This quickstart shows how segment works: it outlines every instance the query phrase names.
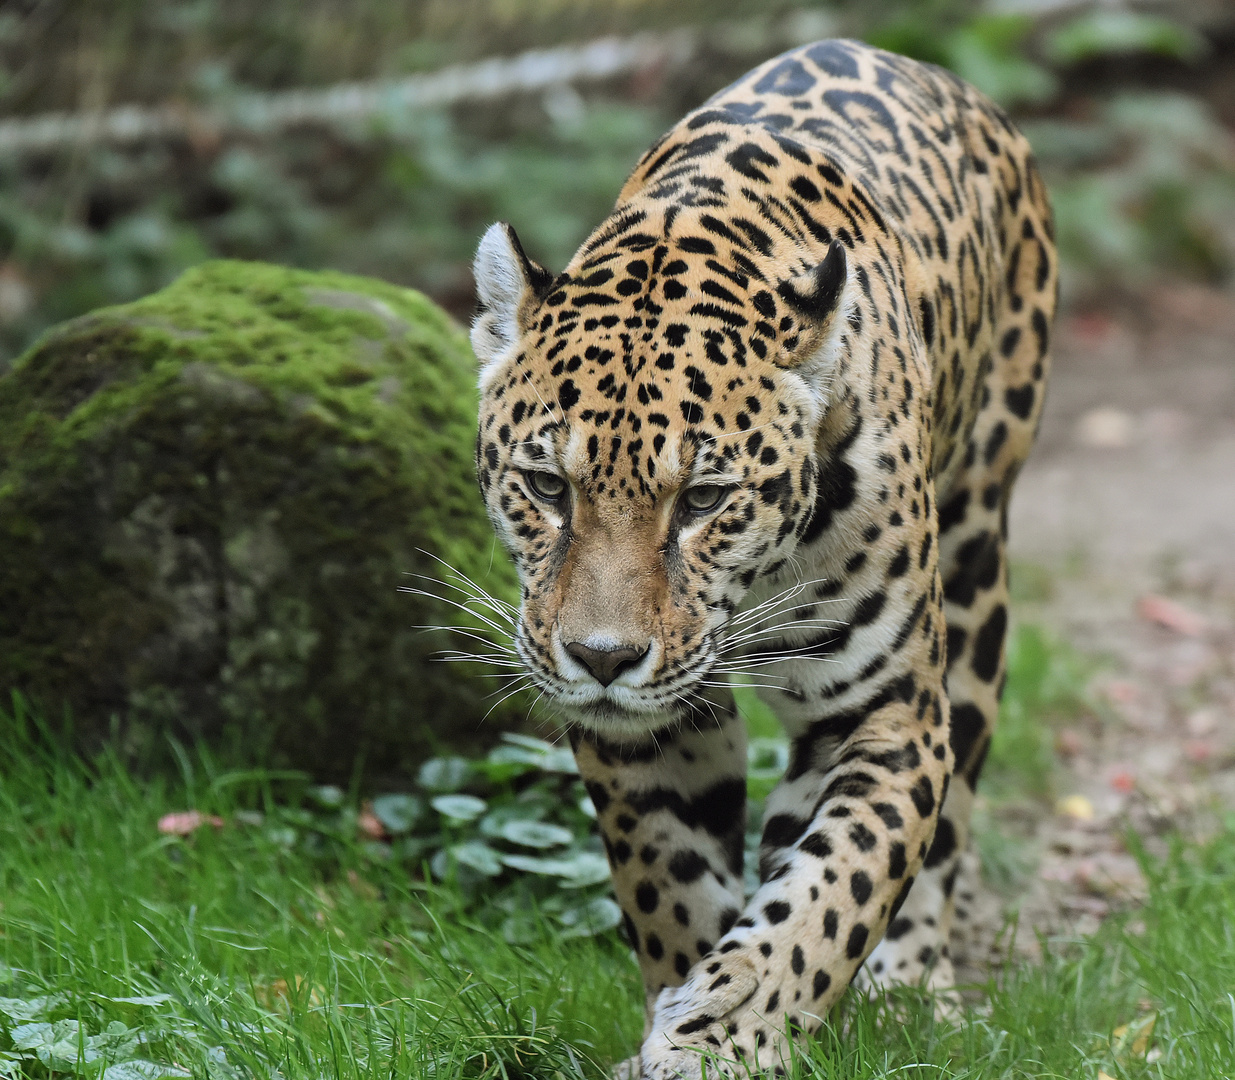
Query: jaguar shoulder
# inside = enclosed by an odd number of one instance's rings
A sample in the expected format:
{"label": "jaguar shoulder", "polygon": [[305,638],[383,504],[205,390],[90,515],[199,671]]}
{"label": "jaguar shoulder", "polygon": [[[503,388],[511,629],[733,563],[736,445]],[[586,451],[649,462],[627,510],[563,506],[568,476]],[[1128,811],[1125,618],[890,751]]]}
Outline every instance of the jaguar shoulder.
{"label": "jaguar shoulder", "polygon": [[[825,41],[773,58],[687,116],[642,157],[607,217],[558,276],[528,259],[510,226],[494,225],[482,239],[474,266],[481,304],[471,337],[482,368],[477,471],[490,514],[523,582],[516,648],[529,676],[569,724],[576,756],[590,791],[647,994],[647,1026],[638,1065],[643,1077],[699,1076],[699,1053],[715,1053],[722,1069],[779,1069],[791,1031],[813,1029],[851,981],[950,984],[947,943],[970,806],[1002,691],[1007,614],[1006,511],[1013,482],[1033,440],[1043,399],[1057,284],[1051,212],[1028,146],[999,109],[949,73],[851,41]],[[765,807],[758,892],[743,896],[745,741],[729,692],[732,681],[758,685],[792,740],[789,768]]]}

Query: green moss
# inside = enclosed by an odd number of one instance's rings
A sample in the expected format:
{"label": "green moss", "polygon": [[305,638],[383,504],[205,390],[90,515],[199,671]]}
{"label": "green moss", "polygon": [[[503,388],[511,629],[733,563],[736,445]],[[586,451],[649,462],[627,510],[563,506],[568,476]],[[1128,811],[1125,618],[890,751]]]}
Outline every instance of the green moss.
{"label": "green moss", "polygon": [[162,732],[229,745],[246,758],[339,775],[362,753],[370,770],[403,770],[432,743],[475,743],[491,684],[428,659],[445,641],[417,627],[454,621],[446,607],[398,591],[412,573],[442,576],[430,551],[500,596],[514,595],[514,574],[497,551],[473,479],[474,376],[465,334],[421,294],[368,279],[234,262],[198,266],[161,293],[67,323],[44,337],[0,379],[0,686],[21,689],[52,709],[68,705],[83,743],[96,744],[113,728],[129,750],[160,744]]}

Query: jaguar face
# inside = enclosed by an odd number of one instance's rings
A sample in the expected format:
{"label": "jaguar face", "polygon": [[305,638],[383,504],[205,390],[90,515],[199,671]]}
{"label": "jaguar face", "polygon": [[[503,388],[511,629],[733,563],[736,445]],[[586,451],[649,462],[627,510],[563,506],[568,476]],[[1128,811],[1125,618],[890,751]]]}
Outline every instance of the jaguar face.
{"label": "jaguar face", "polygon": [[[732,619],[755,580],[778,573],[809,526],[817,492],[816,430],[824,408],[820,378],[801,361],[835,349],[834,322],[847,267],[841,246],[800,285],[774,290],[727,278],[723,288],[733,305],[700,307],[718,273],[664,240],[602,259],[592,256],[557,279],[527,259],[509,227],[498,225],[483,239],[475,268],[483,307],[473,329],[473,345],[482,363],[477,469],[490,517],[519,572],[522,598],[515,645],[529,676],[566,718],[611,736],[639,736],[680,719],[709,687],[726,681],[747,641]],[[802,310],[805,288],[832,292],[824,318]]]}

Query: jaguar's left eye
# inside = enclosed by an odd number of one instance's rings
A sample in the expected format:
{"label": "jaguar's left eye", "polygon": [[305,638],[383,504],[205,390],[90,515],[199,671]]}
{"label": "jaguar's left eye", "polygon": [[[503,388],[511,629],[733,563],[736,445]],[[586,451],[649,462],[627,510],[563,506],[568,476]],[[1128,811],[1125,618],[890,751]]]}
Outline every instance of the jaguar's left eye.
{"label": "jaguar's left eye", "polygon": [[683,506],[693,514],[703,514],[711,512],[718,508],[726,496],[732,489],[729,485],[709,484],[695,486],[688,489],[682,494],[681,501]]}
{"label": "jaguar's left eye", "polygon": [[560,501],[566,493],[567,489],[566,481],[562,477],[555,473],[547,471],[530,471],[524,472],[524,478],[534,494],[543,501],[553,503]]}

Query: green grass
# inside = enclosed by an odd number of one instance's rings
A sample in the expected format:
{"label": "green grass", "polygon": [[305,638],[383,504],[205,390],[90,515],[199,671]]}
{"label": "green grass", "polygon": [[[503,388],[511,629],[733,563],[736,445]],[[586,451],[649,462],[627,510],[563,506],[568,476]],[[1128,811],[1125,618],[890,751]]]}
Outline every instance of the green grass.
{"label": "green grass", "polygon": [[1054,769],[1053,728],[1077,720],[1088,711],[1084,689],[1089,672],[1084,659],[1035,625],[1023,625],[1016,628],[1009,639],[1007,654],[1007,683],[988,758],[982,775],[980,791],[997,799],[1017,797],[1046,798],[1052,795],[1052,776]]}
{"label": "green grass", "polygon": [[[0,772],[0,998],[27,999],[52,995],[60,1002],[38,1020],[77,1020],[85,1033],[97,1034],[116,1021],[149,1035],[140,1057],[183,1066],[201,1076],[366,1077],[595,1076],[636,1041],[642,1024],[637,974],[614,935],[563,941],[545,924],[531,947],[513,946],[469,917],[462,897],[449,887],[425,885],[398,863],[375,859],[361,842],[337,846],[330,861],[287,846],[278,829],[205,826],[186,840],[157,834],[158,816],[187,806],[184,782],[137,782],[106,758],[91,768],[5,732],[6,760]],[[196,807],[233,821],[239,784],[198,784]],[[16,1021],[0,1016],[0,1076]],[[129,1004],[115,998],[171,996],[159,1004]],[[26,1061],[22,1075],[47,1076],[49,1069]]]}
{"label": "green grass", "polygon": [[[39,1078],[68,1075],[140,1080],[184,1074],[214,1078],[514,1078],[599,1077],[637,1045],[642,1020],[637,969],[615,934],[570,939],[547,917],[525,945],[509,945],[456,889],[427,881],[361,841],[337,842],[326,857],[289,842],[279,829],[234,824],[236,811],[269,804],[280,792],[278,777],[214,777],[192,756],[192,804],[229,822],[182,839],[158,835],[159,814],[191,804],[186,778],[137,781],[107,757],[85,766],[8,720],[0,725],[5,757],[0,768],[0,1076]],[[1137,926],[1109,923],[1095,939],[1050,950],[1042,965],[1010,968],[961,1025],[935,1022],[929,1003],[908,992],[890,1009],[863,1002],[846,1002],[822,1035],[802,1051],[796,1077],[1096,1077],[1099,1067],[1116,1079],[1227,1077],[1235,1070],[1235,951],[1229,913],[1235,909],[1235,819],[1207,847],[1179,847],[1164,861],[1145,860],[1151,894]],[[1132,1044],[1152,1014],[1153,1037],[1135,1053]]]}

